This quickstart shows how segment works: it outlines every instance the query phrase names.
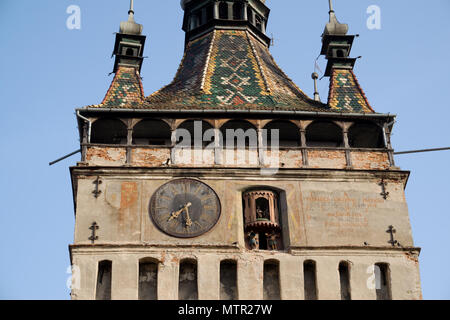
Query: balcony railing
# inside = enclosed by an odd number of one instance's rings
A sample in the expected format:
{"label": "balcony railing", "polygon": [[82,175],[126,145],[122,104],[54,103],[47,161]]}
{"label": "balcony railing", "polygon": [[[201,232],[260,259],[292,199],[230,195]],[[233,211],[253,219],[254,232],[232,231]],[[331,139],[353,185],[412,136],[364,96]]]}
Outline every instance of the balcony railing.
{"label": "balcony railing", "polygon": [[85,153],[83,157],[85,165],[94,166],[119,167],[123,166],[142,167],[214,167],[270,168],[282,168],[286,169],[305,168],[340,169],[375,170],[386,170],[393,167],[390,158],[393,150],[387,149],[363,149],[319,147],[296,147],[273,149],[244,148],[240,149],[223,149],[219,148],[213,149],[177,148],[169,146],[139,146],[117,145],[87,144],[84,149]]}

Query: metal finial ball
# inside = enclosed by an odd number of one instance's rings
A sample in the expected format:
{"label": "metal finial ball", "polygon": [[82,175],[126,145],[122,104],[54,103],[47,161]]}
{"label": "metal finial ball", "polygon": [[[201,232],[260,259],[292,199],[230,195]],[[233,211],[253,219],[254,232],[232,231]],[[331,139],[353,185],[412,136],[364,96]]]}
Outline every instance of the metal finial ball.
{"label": "metal finial ball", "polygon": [[318,73],[315,72],[311,74],[313,75],[311,76],[313,80],[314,79],[315,80],[319,78],[319,77]]}

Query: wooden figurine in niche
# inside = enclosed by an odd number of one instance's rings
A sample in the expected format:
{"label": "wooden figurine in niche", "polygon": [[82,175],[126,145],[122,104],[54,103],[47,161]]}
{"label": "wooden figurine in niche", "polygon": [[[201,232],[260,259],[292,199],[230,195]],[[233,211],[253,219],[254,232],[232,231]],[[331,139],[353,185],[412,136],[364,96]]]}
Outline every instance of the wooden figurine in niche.
{"label": "wooden figurine in niche", "polygon": [[265,234],[267,238],[268,248],[270,250],[277,250],[278,248],[278,240],[277,242],[278,234],[275,232],[271,232],[273,233],[267,233]]}
{"label": "wooden figurine in niche", "polygon": [[250,246],[252,250],[259,249],[259,236],[256,232],[255,234],[253,231],[248,233],[249,243]]}
{"label": "wooden figurine in niche", "polygon": [[[279,202],[279,195],[274,191],[266,189],[253,189],[243,193],[244,225],[244,229],[246,237],[246,244],[248,249],[269,250],[283,250],[281,242],[282,237],[281,232]],[[259,242],[256,245],[255,241]]]}

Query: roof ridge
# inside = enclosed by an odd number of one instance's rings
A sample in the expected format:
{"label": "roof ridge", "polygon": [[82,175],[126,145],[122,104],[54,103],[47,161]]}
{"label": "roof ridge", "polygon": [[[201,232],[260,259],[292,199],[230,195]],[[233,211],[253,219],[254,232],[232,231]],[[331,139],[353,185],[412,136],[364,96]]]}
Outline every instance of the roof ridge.
{"label": "roof ridge", "polygon": [[200,91],[204,92],[204,88],[206,80],[207,74],[209,67],[212,53],[216,38],[216,29],[215,31],[214,29],[212,38],[206,59],[205,66],[203,72],[201,84]]}
{"label": "roof ridge", "polygon": [[261,62],[254,46],[250,38],[249,32],[246,29],[245,33],[246,33],[247,40],[252,50],[252,52],[254,56],[257,63],[258,69],[259,69],[265,86],[268,93],[272,92],[271,91],[271,89],[268,83],[266,75],[262,67]]}
{"label": "roof ridge", "polygon": [[351,74],[352,74],[358,88],[359,88],[360,92],[364,99],[367,104],[367,105],[371,111],[375,112],[375,111],[372,107],[367,98],[364,91],[360,85],[358,80],[353,70],[350,70]]}
{"label": "roof ridge", "polygon": [[267,47],[268,55],[270,57],[271,61],[281,74],[287,80],[306,98],[312,101],[315,101],[311,98],[301,89],[298,86],[284,71],[277,63],[270,51]]}

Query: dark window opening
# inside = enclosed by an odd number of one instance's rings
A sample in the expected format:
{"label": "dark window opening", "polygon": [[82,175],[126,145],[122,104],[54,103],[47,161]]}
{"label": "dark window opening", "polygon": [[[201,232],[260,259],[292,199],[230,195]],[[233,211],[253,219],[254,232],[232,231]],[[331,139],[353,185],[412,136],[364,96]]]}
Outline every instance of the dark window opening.
{"label": "dark window opening", "polygon": [[115,119],[99,119],[93,123],[92,127],[91,136],[91,143],[98,144],[127,144],[127,139],[128,131],[126,125],[122,121]]}
{"label": "dark window opening", "polygon": [[318,296],[317,295],[317,288],[316,269],[316,265],[314,261],[309,260],[304,262],[304,290],[305,300],[317,300]]}
{"label": "dark window opening", "polygon": [[265,198],[259,198],[257,199],[256,200],[256,209],[257,219],[259,219],[270,220],[269,203],[269,201]]}
{"label": "dark window opening", "polygon": [[132,48],[128,48],[126,51],[126,55],[129,56],[134,56],[134,50]]}
{"label": "dark window opening", "polygon": [[190,30],[192,30],[200,26],[201,14],[201,13],[197,11],[192,13],[190,19]]}
{"label": "dark window opening", "polygon": [[[180,146],[185,147],[194,146],[203,148],[210,145],[214,143],[214,135],[213,128],[208,122],[197,120],[189,120],[182,123],[176,130],[177,142]],[[204,135],[208,130],[208,134]]]}
{"label": "dark window opening", "polygon": [[134,126],[133,131],[133,145],[148,145],[167,146],[171,146],[171,130],[168,124],[161,120],[143,120]]}
{"label": "dark window opening", "polygon": [[206,22],[208,22],[214,19],[214,6],[215,5],[211,4],[206,7]]}
{"label": "dark window opening", "polygon": [[281,298],[280,290],[279,267],[279,263],[276,261],[268,261],[264,263],[263,286],[263,300],[280,300]]}
{"label": "dark window opening", "polygon": [[243,7],[242,3],[238,2],[237,2],[233,4],[233,19],[236,20],[242,20],[243,18]]}
{"label": "dark window opening", "polygon": [[195,261],[183,261],[180,263],[179,278],[179,290],[178,294],[179,300],[198,300],[198,296],[197,273],[197,265]]}
{"label": "dark window opening", "polygon": [[263,31],[263,24],[264,22],[262,18],[260,17],[262,16],[256,15],[255,18],[255,25],[258,30]]}
{"label": "dark window opening", "polygon": [[246,121],[238,120],[233,120],[228,122],[222,126],[221,131],[223,136],[224,144],[225,148],[231,149],[248,148],[257,149],[258,145],[258,134],[256,128],[250,123]]}
{"label": "dark window opening", "polygon": [[389,267],[387,264],[383,263],[379,263],[375,265],[376,294],[377,298],[377,300],[392,300],[391,294],[390,273]]}
{"label": "dark window opening", "polygon": [[288,121],[274,121],[265,126],[263,133],[263,144],[269,146],[273,145],[276,146],[276,140],[272,139],[276,137],[275,130],[278,130],[278,139],[279,147],[298,147],[301,145],[301,141],[300,132],[298,127],[292,123]]}
{"label": "dark window opening", "polygon": [[258,234],[259,242],[259,249],[262,250],[268,250],[268,240],[265,232],[261,232]]}
{"label": "dark window opening", "polygon": [[228,14],[228,3],[226,2],[220,2],[219,7],[219,19],[223,19],[225,20],[229,19]]}
{"label": "dark window opening", "polygon": [[255,23],[254,20],[254,14],[255,16],[254,10],[250,7],[248,7],[248,17],[249,21],[253,24]]}
{"label": "dark window opening", "polygon": [[341,300],[351,300],[350,276],[350,270],[349,263],[345,262],[341,262],[339,265],[340,286],[341,292]]}
{"label": "dark window opening", "polygon": [[157,300],[157,293],[158,271],[158,264],[154,262],[139,262],[139,288],[138,290],[139,300]]}
{"label": "dark window opening", "polygon": [[111,290],[112,268],[112,261],[101,261],[98,265],[97,285],[96,288],[96,300],[111,300]]}
{"label": "dark window opening", "polygon": [[199,16],[199,26],[201,26],[205,24],[206,22],[206,8],[202,8],[199,12],[198,14]]}
{"label": "dark window opening", "polygon": [[342,129],[338,126],[331,122],[320,121],[312,123],[308,126],[306,131],[307,147],[343,147],[343,136]]}
{"label": "dark window opening", "polygon": [[338,58],[342,58],[346,55],[345,54],[344,50],[340,49],[339,48],[336,52]]}
{"label": "dark window opening", "polygon": [[370,122],[362,122],[360,123],[356,123],[350,127],[348,134],[350,147],[355,148],[384,148],[385,146],[382,128],[375,124]]}
{"label": "dark window opening", "polygon": [[237,265],[236,261],[222,261],[220,265],[220,300],[238,300],[237,279]]}

